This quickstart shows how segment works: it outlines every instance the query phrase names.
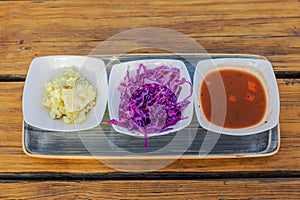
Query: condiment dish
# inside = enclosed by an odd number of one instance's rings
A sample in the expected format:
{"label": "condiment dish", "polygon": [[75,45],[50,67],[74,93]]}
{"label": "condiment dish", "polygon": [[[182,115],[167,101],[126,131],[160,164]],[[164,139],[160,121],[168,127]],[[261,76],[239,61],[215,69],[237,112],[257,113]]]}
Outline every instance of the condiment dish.
{"label": "condiment dish", "polygon": [[[47,56],[36,58],[31,62],[26,79],[23,94],[22,106],[24,119],[28,124],[45,130],[58,131],[77,131],[89,129],[95,127],[100,124],[104,115],[108,96],[108,88],[106,67],[102,60],[90,57],[82,56]],[[69,68],[75,69],[80,73],[82,77],[86,78],[96,91],[96,103],[92,109],[87,114],[87,118],[82,124],[65,124],[62,119],[58,120],[54,120],[50,118],[48,109],[42,105],[42,100],[44,96],[45,88],[45,84],[61,73],[65,72]]]}
{"label": "condiment dish", "polygon": [[[219,59],[211,59],[198,62],[194,76],[194,102],[197,119],[201,126],[205,129],[211,131],[229,135],[237,135],[237,136],[254,134],[268,130],[272,128],[278,124],[279,118],[280,107],[278,87],[273,69],[271,63],[268,61],[263,59],[227,58],[223,58]],[[261,83],[265,92],[266,101],[265,106],[265,111],[260,120],[256,123],[249,126],[236,128],[220,126],[213,123],[208,119],[206,118],[201,100],[200,93],[201,87],[204,82],[206,76],[211,73],[220,70],[235,70],[244,72],[255,76]],[[225,87],[220,74],[219,76],[220,85],[215,93],[216,94],[211,94],[211,110],[212,116],[218,117],[225,122],[226,114],[230,110],[227,110],[227,102],[232,97],[226,96],[226,90],[232,90]],[[237,114],[244,118],[243,113],[247,108],[240,110]],[[221,104],[223,106],[218,106],[217,111],[214,105]],[[242,87],[237,84],[236,87]],[[255,103],[258,105],[259,101]]]}
{"label": "condiment dish", "polygon": [[[134,77],[139,66],[141,64],[145,65],[147,69],[151,69],[165,65],[171,68],[175,68],[179,69],[180,73],[180,78],[185,78],[189,82],[191,82],[191,79],[185,65],[182,61],[178,60],[164,59],[152,59],[148,60],[139,60],[121,63],[113,66],[110,74],[109,81],[109,89],[108,104],[110,119],[115,119],[119,120],[119,114],[120,97],[121,95],[118,89],[123,81],[126,74],[128,70],[130,77]],[[188,126],[192,120],[193,112],[193,100],[192,96],[187,99],[191,102],[188,105],[182,112],[184,119],[180,120],[174,125],[169,127],[172,129],[159,132],[152,133],[148,133],[147,137],[162,135],[178,131]],[[134,129],[129,131],[127,128],[119,126],[112,124],[114,130],[121,133],[138,137],[144,137],[144,133],[142,133],[138,130]],[[192,87],[186,83],[182,85],[182,89],[178,97],[178,102],[189,96],[192,91]]]}

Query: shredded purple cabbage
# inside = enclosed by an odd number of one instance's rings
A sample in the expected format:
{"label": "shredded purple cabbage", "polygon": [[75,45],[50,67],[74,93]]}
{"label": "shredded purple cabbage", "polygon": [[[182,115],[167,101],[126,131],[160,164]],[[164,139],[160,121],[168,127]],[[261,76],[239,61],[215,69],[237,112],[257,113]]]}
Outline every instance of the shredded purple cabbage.
{"label": "shredded purple cabbage", "polygon": [[[188,99],[192,94],[192,84],[184,78],[180,78],[180,71],[176,68],[170,68],[164,65],[156,68],[147,70],[145,65],[140,64],[137,70],[136,76],[132,78],[129,75],[129,71],[127,71],[123,81],[118,89],[120,91],[119,120],[113,119],[109,120],[108,123],[127,128],[129,130],[137,129],[144,134],[145,138],[144,147],[145,151],[147,147],[147,133],[156,133],[173,129],[169,126],[175,125],[180,120],[185,119],[181,112],[188,106],[190,102]],[[182,85],[186,83],[190,85],[190,94],[180,102],[178,102],[178,97],[182,89]]]}

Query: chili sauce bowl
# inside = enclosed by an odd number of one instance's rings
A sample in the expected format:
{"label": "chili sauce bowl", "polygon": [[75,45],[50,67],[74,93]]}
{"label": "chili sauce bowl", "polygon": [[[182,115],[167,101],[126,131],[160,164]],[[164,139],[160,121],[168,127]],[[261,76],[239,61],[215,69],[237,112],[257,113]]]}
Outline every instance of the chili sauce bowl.
{"label": "chili sauce bowl", "polygon": [[[195,110],[198,122],[204,129],[223,134],[240,136],[253,134],[265,131],[271,129],[278,123],[279,119],[280,105],[278,88],[274,72],[271,63],[265,59],[227,58],[204,60],[197,63],[194,76],[194,102]],[[260,84],[264,94],[259,94],[259,85],[253,82],[255,77]],[[236,76],[241,76],[235,78],[228,73],[236,71]],[[254,76],[253,80],[250,80],[249,76]]]}

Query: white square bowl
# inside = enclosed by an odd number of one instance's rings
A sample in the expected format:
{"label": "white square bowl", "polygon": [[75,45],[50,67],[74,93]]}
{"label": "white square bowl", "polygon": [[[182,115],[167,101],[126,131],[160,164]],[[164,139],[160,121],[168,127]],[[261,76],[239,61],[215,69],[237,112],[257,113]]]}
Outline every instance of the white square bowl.
{"label": "white square bowl", "polygon": [[[271,64],[269,61],[261,59],[231,58],[222,58],[220,59],[215,59],[205,60],[198,62],[195,72],[194,77],[194,102],[197,119],[201,126],[205,129],[211,131],[229,135],[237,135],[237,136],[254,134],[260,132],[268,130],[274,127],[278,123],[279,119],[280,106],[279,93],[275,75]],[[200,97],[200,89],[205,77],[211,72],[216,71],[222,69],[232,69],[244,71],[252,74],[258,78],[262,84],[266,93],[266,111],[261,121],[254,125],[249,127],[241,128],[227,128],[218,126],[208,121],[205,116],[203,112]],[[227,97],[224,97],[225,102]],[[223,89],[225,95],[225,90]]]}
{"label": "white square bowl", "polygon": [[[185,79],[191,83],[191,80],[189,74],[185,65],[182,61],[178,60],[166,59],[152,59],[148,60],[141,60],[126,62],[114,65],[112,68],[109,79],[109,87],[108,104],[110,119],[115,119],[119,120],[118,112],[119,108],[120,100],[120,92],[118,89],[126,74],[127,70],[129,71],[130,77],[134,77],[138,68],[140,64],[144,64],[147,69],[152,69],[160,66],[165,65],[171,68],[178,68],[180,71],[180,77]],[[161,132],[155,133],[151,133],[147,134],[147,137],[155,136],[164,135],[169,133],[178,131],[188,126],[191,122],[193,114],[193,100],[192,95],[189,99],[190,102],[188,106],[182,111],[182,115],[186,118],[177,122],[175,125],[171,126],[172,130],[168,130]],[[125,134],[138,137],[144,137],[144,134],[135,129],[130,131],[126,128],[114,125],[112,125],[115,131]],[[190,87],[188,84],[184,84],[178,98],[178,102],[182,101],[186,97],[190,94]]]}
{"label": "white square bowl", "polygon": [[[23,94],[22,106],[24,119],[28,124],[42,129],[54,131],[78,131],[93,128],[101,123],[105,110],[108,96],[108,87],[106,67],[102,60],[90,57],[82,56],[46,56],[36,58],[32,60],[26,79]],[[89,81],[96,91],[96,103],[92,110],[88,111],[86,121],[81,124],[66,124],[61,120],[54,120],[50,118],[48,109],[42,105],[42,100],[44,95],[45,89],[44,87],[46,83],[50,81],[55,77],[70,68],[78,70],[81,75]]]}

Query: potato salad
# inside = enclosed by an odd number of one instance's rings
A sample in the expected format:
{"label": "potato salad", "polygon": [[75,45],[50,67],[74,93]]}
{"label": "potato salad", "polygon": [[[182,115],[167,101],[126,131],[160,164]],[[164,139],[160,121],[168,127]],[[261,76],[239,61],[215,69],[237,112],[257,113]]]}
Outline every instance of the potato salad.
{"label": "potato salad", "polygon": [[56,120],[62,118],[65,124],[78,124],[83,123],[86,119],[86,114],[92,109],[95,104],[96,96],[95,90],[91,84],[76,71],[73,69],[68,69],[68,70],[54,78],[53,80],[45,84],[45,94],[41,104],[50,109],[50,117]]}

